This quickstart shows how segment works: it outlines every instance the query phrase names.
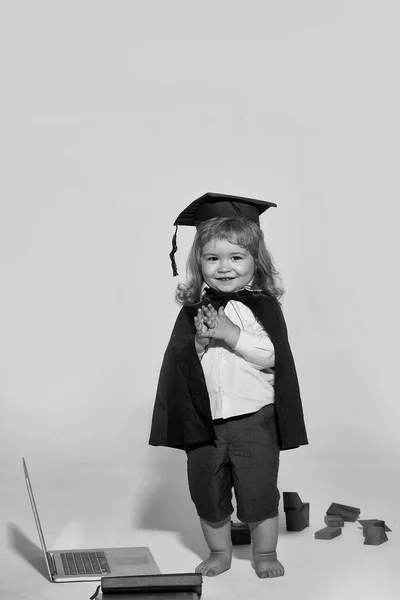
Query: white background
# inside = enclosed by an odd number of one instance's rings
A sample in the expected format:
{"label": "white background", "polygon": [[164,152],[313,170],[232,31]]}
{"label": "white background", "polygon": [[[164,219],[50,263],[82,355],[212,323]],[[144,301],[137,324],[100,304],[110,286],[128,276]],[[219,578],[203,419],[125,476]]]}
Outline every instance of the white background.
{"label": "white background", "polygon": [[[311,506],[311,527],[295,537],[286,534],[282,515],[281,558],[287,574],[278,581],[258,581],[246,560],[237,559],[229,573],[204,583],[204,598],[243,596],[238,577],[257,598],[273,587],[277,595],[295,589],[299,599],[343,597],[344,590],[363,597],[394,598],[394,563],[399,485],[398,316],[400,106],[398,20],[400,12],[396,0],[301,1],[95,1],[43,2],[2,2],[0,21],[1,92],[0,97],[1,156],[0,199],[0,512],[4,525],[1,587],[9,598],[73,598],[70,585],[50,585],[42,578],[37,537],[22,476],[21,456],[26,456],[49,546],[149,545],[162,572],[191,572],[207,553],[187,487],[185,457],[182,451],[147,446],[159,368],[178,309],[173,299],[177,280],[185,281],[185,261],[194,233],[189,227],[178,230],[178,278],[173,278],[168,256],[175,218],[190,201],[208,191],[237,194],[277,202],[261,219],[266,242],[284,282],[283,308],[298,372],[310,445],[281,454],[280,491],[297,491]],[[313,538],[331,501],[360,507],[364,518],[383,518],[393,530],[390,541],[379,547],[363,547],[361,531],[348,524],[340,539],[324,543]],[[75,584],[91,594],[92,584]],[[333,569],[343,576],[330,579]]]}

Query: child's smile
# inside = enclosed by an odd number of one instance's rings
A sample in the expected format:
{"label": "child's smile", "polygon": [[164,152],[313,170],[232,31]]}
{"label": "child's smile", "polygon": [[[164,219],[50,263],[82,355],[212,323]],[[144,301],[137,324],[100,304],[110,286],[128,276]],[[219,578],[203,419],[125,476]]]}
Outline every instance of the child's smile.
{"label": "child's smile", "polygon": [[201,269],[204,281],[207,285],[220,291],[231,292],[235,292],[243,288],[250,283],[254,274],[254,259],[247,249],[237,244],[232,243],[226,240],[211,240],[202,248],[201,261]]}

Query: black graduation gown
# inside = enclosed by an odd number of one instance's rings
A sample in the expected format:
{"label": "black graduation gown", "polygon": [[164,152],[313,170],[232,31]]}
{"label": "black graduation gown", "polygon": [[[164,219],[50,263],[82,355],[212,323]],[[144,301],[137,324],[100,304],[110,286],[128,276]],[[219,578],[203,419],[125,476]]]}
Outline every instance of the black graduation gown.
{"label": "black graduation gown", "polygon": [[[194,317],[200,304],[183,306],[178,315],[164,356],[159,378],[153,414],[149,441],[149,445],[186,449],[188,445],[212,441],[217,438],[212,420],[209,397],[202,367],[196,351],[194,342],[195,334]],[[286,324],[279,302],[274,296],[263,294],[250,294],[239,299],[248,306],[269,335],[275,350],[275,404],[280,446],[281,450],[292,449],[308,443],[296,370],[288,339]],[[212,304],[217,308],[226,302],[212,300]]]}

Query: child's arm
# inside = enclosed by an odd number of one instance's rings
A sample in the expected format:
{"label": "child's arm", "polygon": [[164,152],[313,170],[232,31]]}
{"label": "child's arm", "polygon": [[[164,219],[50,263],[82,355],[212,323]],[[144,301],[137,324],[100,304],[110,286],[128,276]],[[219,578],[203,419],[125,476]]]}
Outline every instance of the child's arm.
{"label": "child's arm", "polygon": [[210,341],[210,337],[207,335],[208,331],[208,327],[206,326],[201,308],[199,308],[197,314],[194,318],[194,323],[196,328],[195,341],[195,345],[196,351],[201,359]]}
{"label": "child's arm", "polygon": [[229,346],[233,348],[237,344],[240,334],[240,328],[236,325],[225,315],[222,306],[218,314],[210,303],[209,307],[204,306],[198,309],[197,315],[194,319],[196,329],[195,344],[197,353],[202,355],[212,338],[222,340]]}
{"label": "child's arm", "polygon": [[210,339],[212,338],[220,340],[232,348],[237,344],[241,331],[239,327],[230,320],[225,314],[223,307],[221,306],[218,312],[210,305],[202,307],[203,320],[207,328],[206,334]]}
{"label": "child's arm", "polygon": [[256,369],[261,370],[274,367],[275,361],[275,356],[274,347],[269,337],[260,324],[258,330],[253,333],[248,332],[241,329],[226,316],[222,307],[217,312],[210,304],[206,307],[203,306],[204,320],[215,338],[223,341],[233,350],[241,355],[245,360],[253,365]]}
{"label": "child's arm", "polygon": [[240,335],[237,343],[233,350],[241,355],[245,360],[253,365],[257,370],[272,369],[275,365],[275,350],[271,340],[261,325],[259,331],[254,332],[240,331]]}

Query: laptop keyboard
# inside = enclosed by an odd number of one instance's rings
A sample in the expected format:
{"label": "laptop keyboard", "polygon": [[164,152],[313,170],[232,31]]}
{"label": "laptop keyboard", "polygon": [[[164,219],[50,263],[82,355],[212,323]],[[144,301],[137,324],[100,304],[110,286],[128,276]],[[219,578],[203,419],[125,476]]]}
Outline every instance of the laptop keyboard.
{"label": "laptop keyboard", "polygon": [[108,573],[111,572],[104,551],[97,551],[95,552],[66,552],[60,554],[64,570],[66,575],[84,575]]}

